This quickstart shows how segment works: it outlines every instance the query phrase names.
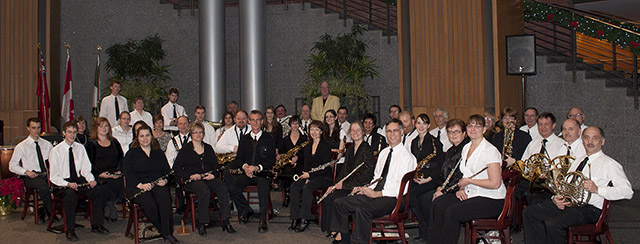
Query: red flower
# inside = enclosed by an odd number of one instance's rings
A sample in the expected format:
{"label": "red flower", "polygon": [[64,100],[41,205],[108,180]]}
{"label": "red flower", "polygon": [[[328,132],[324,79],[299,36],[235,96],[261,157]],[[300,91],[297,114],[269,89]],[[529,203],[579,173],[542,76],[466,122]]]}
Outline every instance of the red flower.
{"label": "red flower", "polygon": [[570,26],[574,27],[572,28],[577,28],[577,22],[575,21],[571,21],[570,24]]}
{"label": "red flower", "polygon": [[633,41],[630,43],[634,49],[635,48],[637,47],[639,43],[637,42],[633,42]]}
{"label": "red flower", "polygon": [[604,33],[604,31],[600,30],[598,30],[597,33],[597,37],[599,37],[603,35]]}
{"label": "red flower", "polygon": [[553,14],[547,14],[547,20],[549,21],[553,21]]}

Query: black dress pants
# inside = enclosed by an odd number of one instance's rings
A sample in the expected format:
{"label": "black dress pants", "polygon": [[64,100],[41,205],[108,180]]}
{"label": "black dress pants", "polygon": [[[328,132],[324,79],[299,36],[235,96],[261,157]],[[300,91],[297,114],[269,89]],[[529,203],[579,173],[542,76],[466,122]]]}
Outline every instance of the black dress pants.
{"label": "black dress pants", "polygon": [[290,196],[291,200],[290,207],[290,218],[294,220],[297,219],[303,219],[308,220],[312,218],[311,208],[313,200],[313,192],[318,189],[325,188],[331,185],[331,178],[325,177],[317,177],[319,178],[310,179],[305,185],[306,179],[302,179],[293,183],[290,189]]}
{"label": "black dress pants", "polygon": [[563,210],[558,209],[552,201],[547,201],[542,203],[530,206],[524,209],[523,214],[523,223],[524,227],[525,243],[529,244],[544,243],[566,243],[566,230],[568,227],[595,223],[601,214],[601,210],[591,205],[580,207],[567,207]]}
{"label": "black dress pants", "polygon": [[431,210],[433,194],[435,193],[435,189],[428,192],[423,193],[417,197],[417,202],[418,202],[417,206],[411,206],[412,210],[416,216],[419,222],[419,237],[424,240],[426,240],[428,231],[428,227],[430,223],[431,217]]}
{"label": "black dress pants", "polygon": [[[371,228],[372,224],[371,222],[373,218],[381,217],[392,212],[397,201],[396,197],[388,197],[370,198],[364,195],[356,195],[339,198],[334,201],[334,209],[332,218],[331,231],[340,232],[343,242],[348,243],[369,243]],[[354,223],[353,233],[352,234],[352,238],[349,233],[349,215],[352,215]]]}
{"label": "black dress pants", "polygon": [[209,214],[210,192],[215,192],[218,198],[218,202],[220,209],[221,217],[223,221],[227,221],[231,217],[229,199],[229,194],[227,188],[223,182],[216,178],[212,180],[201,180],[192,182],[184,186],[186,191],[197,194],[198,199],[197,212],[197,219],[199,224],[206,224],[210,223]]}
{"label": "black dress pants", "polygon": [[340,198],[345,197],[352,191],[350,190],[340,189],[342,190],[336,190],[330,194],[323,200],[321,204],[322,208],[321,223],[321,229],[323,232],[327,232],[331,230],[331,223],[333,222],[332,217],[335,210],[334,205],[335,200]]}
{"label": "black dress pants", "polygon": [[[51,208],[52,204],[50,188],[46,178],[47,177],[41,176],[33,178],[27,177],[23,179],[24,184],[26,188],[32,189],[36,190],[39,197],[43,202],[43,206],[47,213],[51,213]],[[34,211],[38,211],[36,208]]]}
{"label": "black dress pants", "polygon": [[[142,207],[144,213],[147,218],[158,230],[160,234],[167,235],[172,234],[172,207],[170,190],[168,186],[157,186],[157,185],[149,191],[138,196],[134,201],[134,202]],[[133,191],[126,194],[130,196],[138,192],[137,191]]]}
{"label": "black dress pants", "polygon": [[268,205],[270,200],[271,180],[270,178],[253,176],[255,177],[250,178],[245,175],[233,175],[232,178],[232,184],[228,185],[229,189],[229,193],[231,198],[238,209],[238,213],[242,214],[253,211],[252,210],[247,200],[244,196],[242,192],[243,188],[253,183],[257,184],[259,201],[260,217],[261,221],[266,221],[268,214]]}
{"label": "black dress pants", "polygon": [[93,226],[102,226],[104,221],[104,215],[103,211],[104,207],[105,187],[102,185],[98,185],[93,188],[81,188],[77,191],[70,188],[53,191],[55,195],[62,198],[63,202],[64,210],[63,210],[66,218],[66,222],[67,230],[73,230],[75,227],[75,216],[78,199],[78,194],[83,194],[90,198],[92,202],[92,210]]}

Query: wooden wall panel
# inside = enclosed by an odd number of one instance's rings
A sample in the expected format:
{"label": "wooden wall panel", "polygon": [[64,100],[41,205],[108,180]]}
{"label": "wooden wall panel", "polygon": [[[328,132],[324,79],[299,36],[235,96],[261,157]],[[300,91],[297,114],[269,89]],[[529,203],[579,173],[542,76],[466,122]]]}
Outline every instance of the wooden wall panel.
{"label": "wooden wall panel", "polygon": [[37,99],[36,95],[37,69],[37,58],[38,0],[2,0],[0,4],[0,51],[0,87],[0,118],[5,124],[3,141],[11,144],[13,138],[25,135],[24,122],[28,117],[37,116]]}

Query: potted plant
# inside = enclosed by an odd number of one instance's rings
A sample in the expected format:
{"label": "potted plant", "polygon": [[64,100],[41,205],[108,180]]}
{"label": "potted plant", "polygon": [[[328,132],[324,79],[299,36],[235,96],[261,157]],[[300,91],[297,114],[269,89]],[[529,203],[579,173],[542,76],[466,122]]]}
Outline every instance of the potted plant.
{"label": "potted plant", "polygon": [[15,176],[10,178],[0,180],[0,215],[5,216],[9,214],[11,210],[16,209],[20,202],[20,197],[22,196],[24,189],[23,181],[18,179]]}

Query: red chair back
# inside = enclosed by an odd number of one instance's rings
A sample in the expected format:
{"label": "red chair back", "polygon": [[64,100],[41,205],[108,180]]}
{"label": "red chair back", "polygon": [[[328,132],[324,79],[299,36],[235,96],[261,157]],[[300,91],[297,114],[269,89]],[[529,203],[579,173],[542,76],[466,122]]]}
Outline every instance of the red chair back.
{"label": "red chair back", "polygon": [[503,208],[500,215],[497,220],[498,225],[504,225],[499,227],[503,229],[505,225],[510,225],[513,219],[513,216],[517,207],[517,202],[516,197],[515,190],[520,180],[521,176],[519,174],[506,179],[507,185],[507,189],[505,198]]}
{"label": "red chair back", "polygon": [[607,228],[608,230],[607,225],[609,221],[610,213],[610,201],[605,199],[603,203],[602,211],[600,216],[598,220],[595,225],[595,233],[603,233]]}
{"label": "red chair back", "polygon": [[[404,175],[401,181],[401,185],[400,186],[396,204],[393,211],[390,216],[393,221],[403,221],[407,216],[407,212],[409,208],[409,193],[411,189],[411,184],[407,184],[414,178],[415,172],[412,170]],[[407,194],[403,194],[405,189],[407,186]]]}

